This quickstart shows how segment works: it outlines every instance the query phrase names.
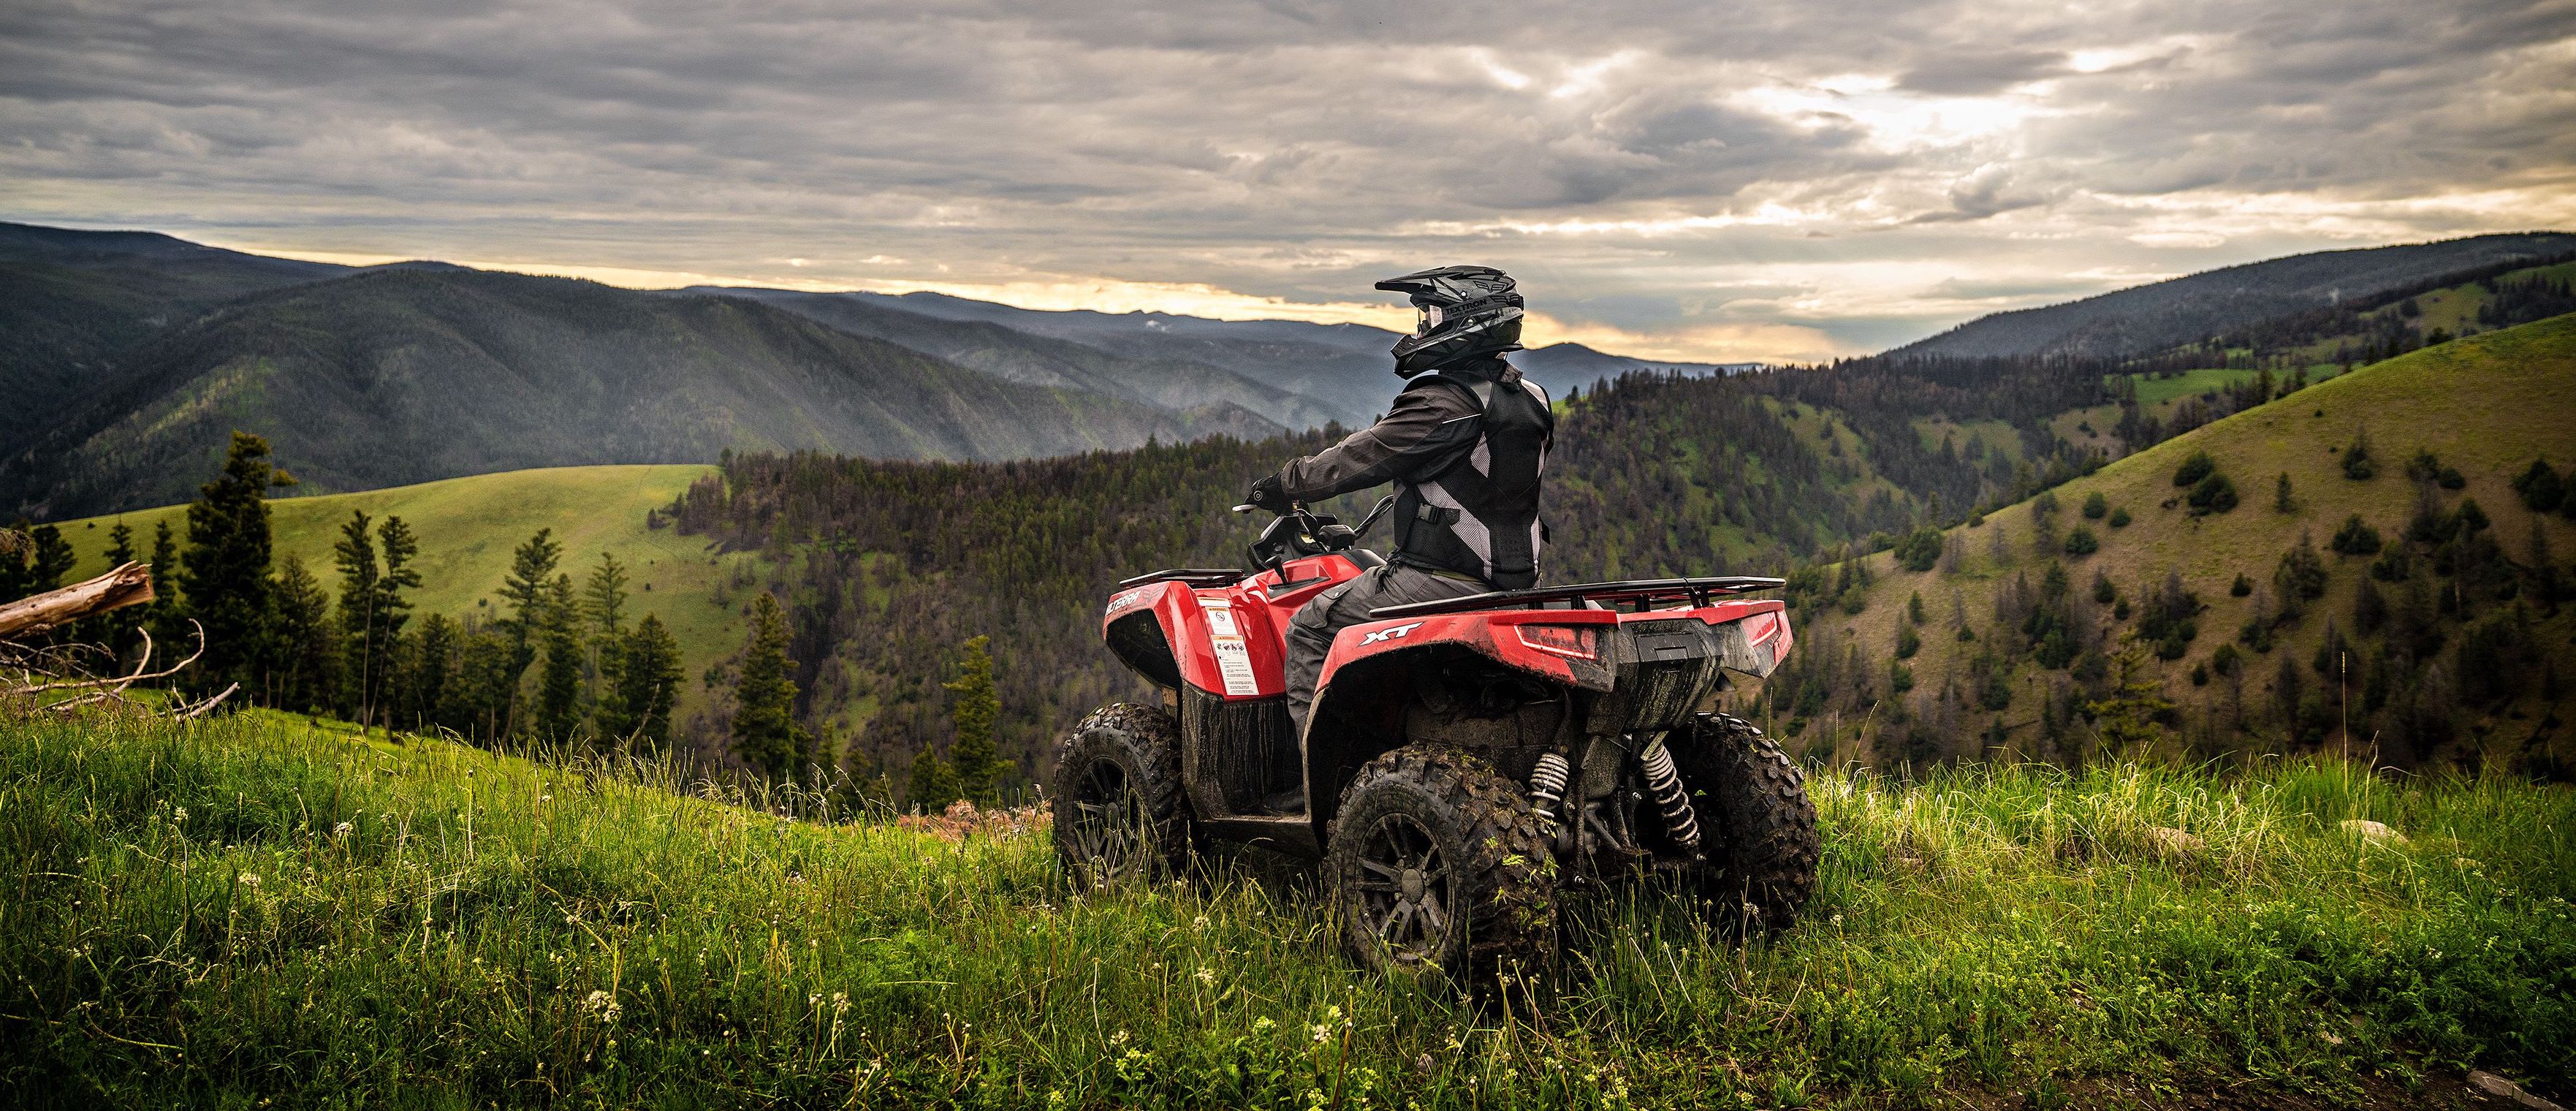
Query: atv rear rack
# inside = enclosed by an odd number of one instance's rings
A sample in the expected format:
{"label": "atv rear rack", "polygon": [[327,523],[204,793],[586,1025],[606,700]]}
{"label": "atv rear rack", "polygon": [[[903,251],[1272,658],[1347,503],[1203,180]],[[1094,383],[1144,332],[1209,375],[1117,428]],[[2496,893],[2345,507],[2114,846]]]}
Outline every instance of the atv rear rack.
{"label": "atv rear rack", "polygon": [[1715,598],[1784,587],[1785,579],[1753,576],[1733,576],[1620,581],[1513,591],[1490,592],[1451,599],[1376,608],[1369,613],[1372,620],[1425,616],[1484,610],[1550,608],[1551,604],[1562,604],[1567,608],[1585,608],[1588,603],[1599,603],[1610,609],[1626,602],[1632,612],[1646,612],[1660,603],[1686,601],[1702,607]]}

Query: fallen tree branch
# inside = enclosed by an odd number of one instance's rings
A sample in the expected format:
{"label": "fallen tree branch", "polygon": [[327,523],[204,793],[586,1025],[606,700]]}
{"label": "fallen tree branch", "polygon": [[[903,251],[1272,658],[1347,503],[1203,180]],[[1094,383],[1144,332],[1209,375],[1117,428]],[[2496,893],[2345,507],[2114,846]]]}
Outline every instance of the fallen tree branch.
{"label": "fallen tree branch", "polygon": [[127,606],[155,600],[148,564],[129,562],[98,577],[83,582],[0,605],[0,641],[37,635],[77,620]]}
{"label": "fallen tree branch", "polygon": [[113,676],[97,678],[62,680],[24,685],[8,691],[9,696],[22,696],[57,690],[113,686],[113,693],[122,691],[137,681],[165,678],[187,667],[201,657],[206,647],[206,639],[201,625],[191,618],[190,623],[197,633],[198,646],[188,657],[161,671],[145,674],[153,647],[148,631],[143,631],[144,650],[134,673],[121,678]]}
{"label": "fallen tree branch", "polygon": [[240,684],[236,682],[229,685],[221,692],[197,704],[175,713],[175,717],[179,720],[193,719],[204,714],[240,689]]}

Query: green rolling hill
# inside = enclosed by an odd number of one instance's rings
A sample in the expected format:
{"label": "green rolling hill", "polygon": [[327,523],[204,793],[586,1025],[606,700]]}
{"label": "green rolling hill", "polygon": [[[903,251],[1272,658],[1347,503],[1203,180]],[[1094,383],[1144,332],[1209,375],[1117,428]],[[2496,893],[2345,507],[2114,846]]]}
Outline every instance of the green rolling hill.
{"label": "green rolling hill", "polygon": [[[1806,679],[1821,658],[1856,649],[1865,668],[1816,711],[1826,730],[1808,739],[1813,753],[1859,758],[1899,750],[1914,720],[1949,719],[1943,746],[1917,746],[1917,756],[2061,756],[2065,738],[2042,742],[2044,691],[2101,687],[2004,648],[2014,631],[1998,628],[1998,595],[2018,583],[2040,584],[2053,563],[2068,575],[2077,638],[2111,655],[2140,625],[2169,574],[2199,601],[2195,636],[2177,659],[2145,659],[2166,695],[2180,705],[2170,732],[2187,743],[2215,717],[2232,720],[2238,686],[2251,733],[2281,747],[2289,730],[2272,707],[2281,659],[2292,659],[2305,692],[2326,695],[2336,679],[2311,667],[2330,620],[2351,641],[2352,741],[2408,763],[2449,755],[2563,762],[2571,752],[2558,719],[2569,715],[2576,609],[2497,589],[2511,574],[2477,585],[2437,571],[2437,545],[2417,543],[2407,581],[2376,581],[2368,569],[2376,556],[2339,555],[2328,544],[2356,514],[2399,548],[2421,497],[2444,515],[2473,499],[2491,522],[2487,559],[2528,568],[2535,531],[2561,570],[2576,547],[2576,519],[2526,510],[2510,483],[2539,457],[2564,467],[2576,454],[2576,314],[2428,348],[2331,379],[2126,457],[2055,490],[2054,544],[2037,541],[2034,499],[1947,531],[1955,570],[1905,571],[1891,552],[1865,560],[1874,577],[1857,616],[1820,604],[1807,610]],[[2433,596],[2441,644],[2382,680],[2381,706],[2367,705],[2374,658],[2397,653],[2389,629],[2360,636],[2353,615],[2365,581],[2398,611],[2418,586]],[[2528,621],[2530,652],[2557,677],[2554,695],[2532,676],[2516,694],[2475,700],[2470,692],[2496,689],[2477,663],[2459,656],[2471,628],[2517,619]],[[2268,654],[2235,640],[2263,600],[2278,605],[2274,572],[2305,536],[2325,568],[2325,588],[2298,619],[2277,624]],[[2240,496],[2233,510],[2196,516],[2173,475],[2195,453],[2206,453]],[[1883,703],[1910,596],[1920,595],[1925,612],[1911,695]],[[2459,728],[2440,731],[2390,719],[2411,686],[2435,685],[2455,705]],[[2419,450],[2460,472],[2461,489],[2411,481],[2405,470]],[[2342,455],[2366,429],[2377,473],[2365,482],[2345,477]],[[2246,658],[2237,678],[2191,679],[2225,644]],[[2093,494],[2131,519],[2124,528],[2084,517],[2082,507]],[[1983,707],[1984,682],[1999,671],[2014,694],[1999,712]],[[2091,601],[2095,575],[2106,576],[2131,614]],[[2099,540],[2094,554],[2068,554],[2063,539],[2081,525]],[[2294,510],[2275,509],[2275,484],[2288,476]],[[1796,713],[1796,691],[1782,691],[1777,711],[1784,722]],[[1952,615],[1962,611],[1977,640],[1955,639]],[[2244,597],[2230,593],[2240,572],[2261,589]],[[2439,600],[2445,587],[2466,598],[2457,608]],[[1953,687],[1963,705],[1939,705]]]}
{"label": "green rolling hill", "polygon": [[[658,614],[680,641],[688,684],[683,691],[683,714],[704,695],[695,680],[707,665],[738,649],[743,639],[740,593],[729,586],[753,569],[756,555],[711,553],[705,539],[647,527],[646,514],[669,504],[691,483],[715,469],[697,465],[629,465],[526,470],[354,493],[280,499],[271,502],[276,556],[300,558],[325,584],[334,584],[333,546],[352,510],[403,517],[420,535],[422,588],[413,595],[418,612],[490,620],[514,547],[541,528],[550,528],[564,547],[563,566],[577,578],[606,551],[630,566],[632,618]],[[166,506],[68,522],[60,527],[81,557],[79,578],[105,571],[110,528],[121,522],[135,530],[137,550],[148,552],[156,525],[165,520],[185,540],[185,506]]]}

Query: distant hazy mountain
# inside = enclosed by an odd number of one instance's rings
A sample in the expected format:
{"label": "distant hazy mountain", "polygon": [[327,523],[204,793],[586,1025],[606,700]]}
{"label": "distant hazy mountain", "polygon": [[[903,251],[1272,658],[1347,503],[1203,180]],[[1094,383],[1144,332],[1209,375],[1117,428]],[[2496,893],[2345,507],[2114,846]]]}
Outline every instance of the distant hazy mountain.
{"label": "distant hazy mountain", "polygon": [[919,313],[885,305],[882,298],[850,293],[812,293],[729,287],[696,287],[686,293],[748,298],[785,309],[839,330],[903,345],[1012,382],[1083,390],[1181,412],[1228,403],[1261,415],[1272,433],[1365,416],[1290,390],[1203,363],[1177,359],[1122,356],[1101,348],[986,321]]}
{"label": "distant hazy mountain", "polygon": [[2436,279],[2449,274],[2513,260],[2536,260],[2576,253],[2576,234],[2547,232],[2490,235],[2429,243],[2305,254],[2219,269],[2052,306],[1988,315],[1890,353],[1969,357],[2059,354],[2118,357],[2159,351],[2265,320]]}
{"label": "distant hazy mountain", "polygon": [[1548,389],[1553,397],[1563,397],[1569,389],[1579,387],[1588,390],[1601,381],[1636,372],[1674,373],[1687,377],[1741,372],[1760,368],[1760,363],[1710,364],[1649,361],[1605,353],[1578,343],[1564,342],[1530,350],[1511,356],[1511,360],[1530,378]]}
{"label": "distant hazy mountain", "polygon": [[1110,314],[1092,311],[1039,311],[924,292],[901,295],[865,294],[852,295],[882,306],[946,320],[993,323],[1027,334],[1077,343],[1128,359],[1202,364],[1311,399],[1346,424],[1364,422],[1383,410],[1397,389],[1387,350],[1397,338],[1393,333],[1361,325],[1323,325],[1289,321],[1223,321],[1161,313]]}
{"label": "distant hazy mountain", "polygon": [[1231,404],[1183,415],[1080,389],[1017,384],[891,343],[849,334],[748,299],[676,296],[617,289],[588,282],[461,270],[403,267],[255,294],[159,335],[124,355],[115,385],[93,406],[0,468],[13,508],[43,518],[182,500],[217,467],[229,432],[241,428],[270,436],[282,463],[321,490],[349,490],[491,471],[580,463],[705,462],[731,449],[803,449],[894,458],[995,459],[1059,454],[1223,431],[1261,436],[1278,427]]}
{"label": "distant hazy mountain", "polygon": [[[1197,362],[1230,370],[1245,378],[1303,394],[1334,409],[1345,423],[1363,422],[1382,411],[1399,387],[1392,375],[1390,349],[1400,337],[1394,332],[1364,325],[1271,320],[1228,321],[1170,314],[1030,310],[924,292],[902,295],[854,294],[877,303],[947,320],[985,322],[1141,358]],[[1718,365],[1651,361],[1604,353],[1579,344],[1560,343],[1514,355],[1512,361],[1556,396],[1637,370],[1695,375],[1749,369],[1755,364]]]}

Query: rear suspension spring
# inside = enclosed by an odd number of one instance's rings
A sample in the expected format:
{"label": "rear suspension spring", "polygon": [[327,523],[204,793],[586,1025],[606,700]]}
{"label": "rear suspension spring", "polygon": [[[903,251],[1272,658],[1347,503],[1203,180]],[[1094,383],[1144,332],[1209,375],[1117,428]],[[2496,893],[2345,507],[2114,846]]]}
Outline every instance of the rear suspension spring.
{"label": "rear suspension spring", "polygon": [[1558,814],[1571,770],[1567,758],[1557,753],[1549,752],[1541,755],[1531,773],[1529,791],[1537,815],[1545,832],[1552,838],[1555,834]]}
{"label": "rear suspension spring", "polygon": [[1696,856],[1700,846],[1700,834],[1694,813],[1668,747],[1659,739],[1649,745],[1640,760],[1648,787],[1659,808],[1668,833],[1686,854]]}

